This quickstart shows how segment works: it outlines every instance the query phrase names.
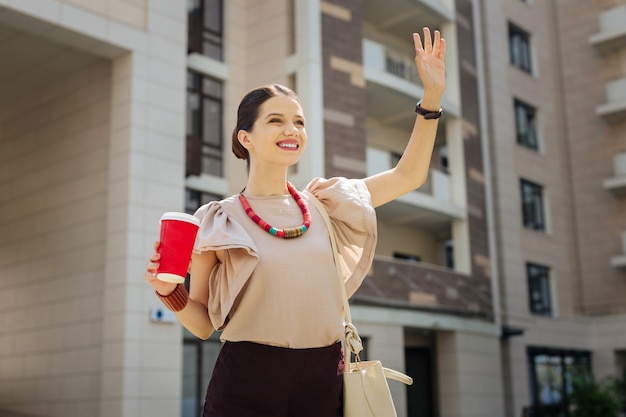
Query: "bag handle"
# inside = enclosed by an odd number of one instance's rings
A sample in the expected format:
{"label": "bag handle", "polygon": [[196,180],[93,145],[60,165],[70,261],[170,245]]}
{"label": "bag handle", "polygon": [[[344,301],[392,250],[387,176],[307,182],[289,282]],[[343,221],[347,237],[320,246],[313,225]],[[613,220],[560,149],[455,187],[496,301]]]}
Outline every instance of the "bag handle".
{"label": "bag handle", "polygon": [[[328,230],[329,235],[333,252],[333,256],[336,267],[337,275],[340,281],[340,285],[345,316],[344,331],[344,343],[347,349],[355,355],[357,367],[361,361],[359,354],[363,349],[362,341],[357,331],[356,327],[352,324],[349,304],[339,257],[337,247],[336,236],[326,209],[315,195],[309,193],[324,221]],[[413,379],[407,375],[389,368],[382,367],[385,378],[396,380],[407,385],[413,385]]]}
{"label": "bag handle", "polygon": [[316,196],[311,193],[312,199],[323,219],[327,227],[333,252],[333,256],[337,272],[337,277],[339,278],[345,319],[344,339],[346,348],[355,355],[357,362],[360,362],[359,354],[363,349],[362,341],[357,331],[356,327],[352,324],[349,304],[339,257],[338,252],[335,233],[331,223],[327,212],[325,208]]}

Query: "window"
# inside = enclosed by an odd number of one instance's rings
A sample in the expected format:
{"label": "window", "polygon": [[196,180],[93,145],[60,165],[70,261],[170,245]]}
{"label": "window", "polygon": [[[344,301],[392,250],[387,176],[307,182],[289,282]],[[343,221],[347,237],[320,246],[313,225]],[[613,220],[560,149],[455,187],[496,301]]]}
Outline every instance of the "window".
{"label": "window", "polygon": [[213,194],[187,188],[185,194],[185,211],[190,214],[193,214],[199,207],[212,201],[218,201],[222,199],[220,196]]}
{"label": "window", "polygon": [[221,177],[223,173],[222,127],[223,119],[223,93],[222,82],[216,79],[193,72],[188,70],[187,83],[187,147],[186,151],[187,161],[187,175],[198,175],[202,173]]}
{"label": "window", "polygon": [[449,164],[448,152],[448,148],[447,145],[442,145],[444,146],[439,147],[439,158],[441,166],[445,172],[448,172]]}
{"label": "window", "polygon": [[188,52],[196,52],[210,57],[220,61],[223,60],[223,0],[188,0]]}
{"label": "window", "polygon": [[450,269],[454,269],[454,247],[452,239],[449,239],[445,241],[445,263],[446,267]]}
{"label": "window", "polygon": [[548,267],[527,262],[526,267],[528,283],[529,301],[529,306],[531,313],[541,315],[548,316],[552,316],[551,297],[549,275],[549,269]]}
{"label": "window", "polygon": [[531,65],[530,42],[528,33],[512,23],[509,23],[509,35],[510,57],[511,64],[528,73],[531,73]]}
{"label": "window", "polygon": [[530,149],[534,150],[538,150],[537,132],[536,125],[536,109],[519,100],[515,99],[514,104],[516,127],[517,143]]}
{"label": "window", "polygon": [[622,381],[623,398],[624,404],[623,411],[626,412],[626,350],[619,350],[615,352],[616,362],[618,369],[617,375]]}
{"label": "window", "polygon": [[395,252],[394,250],[393,254],[393,258],[402,260],[410,262],[419,262],[421,261],[421,257],[417,255],[410,254],[401,252]]}
{"label": "window", "polygon": [[205,395],[221,345],[218,334],[214,333],[208,340],[200,340],[185,329],[184,333],[183,356],[183,369],[181,417],[197,417],[202,415]]}
{"label": "window", "polygon": [[520,184],[521,192],[522,210],[523,224],[526,228],[538,231],[545,231],[543,200],[543,187],[527,180],[521,179]]}
{"label": "window", "polygon": [[583,351],[550,349],[546,348],[529,347],[528,351],[532,405],[532,411],[528,414],[534,417],[570,417],[568,398],[572,391],[572,379],[579,375],[589,374],[591,370],[591,356],[589,352]]}

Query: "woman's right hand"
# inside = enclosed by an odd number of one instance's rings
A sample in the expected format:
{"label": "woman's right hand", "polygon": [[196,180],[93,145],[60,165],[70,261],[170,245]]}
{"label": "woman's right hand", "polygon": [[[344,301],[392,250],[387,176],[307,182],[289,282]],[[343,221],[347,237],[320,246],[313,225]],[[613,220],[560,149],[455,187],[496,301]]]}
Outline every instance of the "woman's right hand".
{"label": "woman's right hand", "polygon": [[146,271],[144,276],[147,282],[162,296],[166,296],[173,292],[177,284],[168,282],[162,281],[157,278],[157,274],[160,263],[160,253],[158,253],[158,248],[161,242],[157,241],[154,245],[154,253],[151,254],[150,259],[146,266]]}

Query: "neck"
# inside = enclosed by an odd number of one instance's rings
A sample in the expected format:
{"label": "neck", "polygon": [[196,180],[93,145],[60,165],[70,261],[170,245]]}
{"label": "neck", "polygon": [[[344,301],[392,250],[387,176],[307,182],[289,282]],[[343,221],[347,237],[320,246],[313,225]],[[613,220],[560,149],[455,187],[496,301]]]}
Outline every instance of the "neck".
{"label": "neck", "polygon": [[271,196],[289,194],[286,186],[287,176],[287,169],[277,170],[264,170],[261,172],[257,169],[251,168],[245,190],[245,195],[250,196]]}

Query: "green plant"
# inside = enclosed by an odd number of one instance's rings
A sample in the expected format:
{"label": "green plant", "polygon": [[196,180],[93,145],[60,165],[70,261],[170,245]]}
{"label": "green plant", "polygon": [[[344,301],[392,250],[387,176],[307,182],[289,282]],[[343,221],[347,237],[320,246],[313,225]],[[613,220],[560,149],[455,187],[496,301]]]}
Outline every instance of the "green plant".
{"label": "green plant", "polygon": [[570,401],[572,408],[571,417],[616,417],[623,410],[624,404],[624,393],[623,382],[614,377],[607,377],[599,381],[591,377],[575,379],[572,383],[572,391],[570,395]]}

